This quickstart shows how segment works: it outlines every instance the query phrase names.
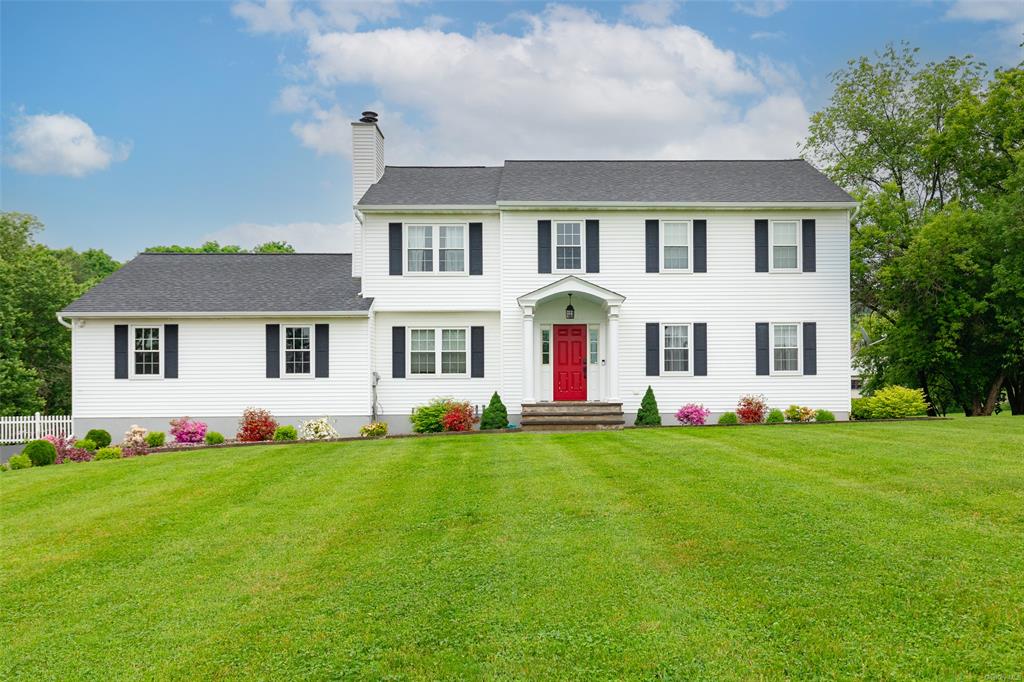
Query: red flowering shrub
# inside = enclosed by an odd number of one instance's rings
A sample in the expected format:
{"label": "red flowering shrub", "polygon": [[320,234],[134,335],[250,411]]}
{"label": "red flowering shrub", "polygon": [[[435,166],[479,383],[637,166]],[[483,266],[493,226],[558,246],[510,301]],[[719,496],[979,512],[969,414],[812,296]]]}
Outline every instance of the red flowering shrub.
{"label": "red flowering shrub", "polygon": [[264,441],[272,440],[278,425],[268,410],[250,407],[245,409],[239,424],[239,430],[236,437],[239,441],[247,442]]}
{"label": "red flowering shrub", "polygon": [[130,445],[132,446],[123,446],[121,449],[121,458],[128,458],[148,455],[149,453],[146,447],[142,446]]}
{"label": "red flowering shrub", "polygon": [[749,394],[741,397],[737,405],[736,413],[740,423],[747,424],[758,424],[763,422],[768,410],[767,404],[763,395],[759,394]]}
{"label": "red flowering shrub", "polygon": [[467,402],[451,402],[443,417],[443,426],[445,431],[454,431],[459,432],[472,430],[473,425],[476,421],[476,417],[472,406]]}

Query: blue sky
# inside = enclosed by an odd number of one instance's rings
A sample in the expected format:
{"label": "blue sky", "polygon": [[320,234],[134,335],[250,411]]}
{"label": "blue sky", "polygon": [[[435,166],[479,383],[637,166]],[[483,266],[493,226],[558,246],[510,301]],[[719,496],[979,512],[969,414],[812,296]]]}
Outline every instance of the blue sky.
{"label": "blue sky", "polygon": [[1024,2],[759,2],[507,3],[260,3],[245,1],[233,3],[173,2],[102,3],[0,2],[0,114],[3,126],[1,208],[37,214],[47,226],[41,239],[52,246],[102,247],[121,260],[152,244],[200,242],[208,238],[247,245],[268,239],[288,239],[303,250],[348,250],[352,222],[348,123],[365,107],[380,111],[389,164],[499,163],[506,158],[745,158],[794,157],[809,114],[822,106],[830,93],[827,75],[851,59],[904,39],[919,47],[925,60],[970,52],[994,66],[1020,62]]}

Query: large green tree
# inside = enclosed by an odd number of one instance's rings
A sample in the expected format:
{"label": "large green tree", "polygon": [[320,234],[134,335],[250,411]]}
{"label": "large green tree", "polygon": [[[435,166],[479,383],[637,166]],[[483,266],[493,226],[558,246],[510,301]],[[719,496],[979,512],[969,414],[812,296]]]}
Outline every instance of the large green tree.
{"label": "large green tree", "polygon": [[296,249],[284,241],[270,241],[256,245],[251,250],[235,245],[222,245],[215,241],[208,241],[197,247],[176,245],[147,247],[146,252],[155,253],[294,253]]}

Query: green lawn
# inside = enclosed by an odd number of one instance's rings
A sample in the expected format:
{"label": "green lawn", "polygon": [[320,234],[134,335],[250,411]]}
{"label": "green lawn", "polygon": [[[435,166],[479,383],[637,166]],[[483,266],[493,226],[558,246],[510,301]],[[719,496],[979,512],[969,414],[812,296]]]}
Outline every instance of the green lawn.
{"label": "green lawn", "polygon": [[1024,417],[927,422],[738,428],[638,430],[588,434],[517,434],[212,450],[10,472],[0,475],[0,678],[212,678],[680,678],[823,677],[1019,679],[1024,671]]}

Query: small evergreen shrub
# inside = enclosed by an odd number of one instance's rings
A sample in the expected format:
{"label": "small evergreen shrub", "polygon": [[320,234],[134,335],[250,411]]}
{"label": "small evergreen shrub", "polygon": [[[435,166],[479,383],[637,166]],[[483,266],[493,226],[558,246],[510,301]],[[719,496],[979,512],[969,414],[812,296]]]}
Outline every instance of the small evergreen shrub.
{"label": "small evergreen shrub", "polygon": [[73,446],[74,448],[87,450],[88,451],[94,451],[98,449],[97,445],[94,441],[87,439],[83,439],[75,442]]}
{"label": "small evergreen shrub", "polygon": [[136,448],[144,448],[146,445],[146,438],[148,434],[148,430],[140,426],[133,424],[125,434],[122,443],[122,447],[135,449]]}
{"label": "small evergreen shrub", "polygon": [[814,420],[818,422],[834,422],[835,418],[834,414],[830,410],[824,409],[820,409],[815,412]]}
{"label": "small evergreen shrub", "polygon": [[302,423],[300,429],[299,437],[303,440],[326,440],[338,438],[339,435],[327,417],[316,418]]}
{"label": "small evergreen shrub", "polygon": [[33,466],[45,466],[54,464],[57,454],[56,449],[53,443],[44,439],[29,442],[22,453],[28,456]]}
{"label": "small evergreen shrub", "polygon": [[32,462],[28,455],[24,453],[12,456],[9,460],[8,464],[11,470],[25,469],[33,466]]}
{"label": "small evergreen shrub", "polygon": [[872,419],[871,398],[865,397],[861,398],[856,398],[851,400],[851,418],[858,420]]}
{"label": "small evergreen shrub", "polygon": [[442,432],[444,428],[444,417],[453,402],[447,398],[436,398],[425,405],[417,406],[413,411],[411,418],[414,433],[429,433]]}
{"label": "small evergreen shrub", "polygon": [[118,459],[122,457],[122,449],[118,447],[102,447],[95,453],[94,460],[96,461],[112,459]]}
{"label": "small evergreen shrub", "polygon": [[718,425],[735,425],[739,424],[739,420],[735,412],[725,412],[719,417],[718,421]]}
{"label": "small evergreen shrub", "polygon": [[197,420],[193,420],[186,416],[181,418],[171,419],[169,432],[177,444],[193,444],[200,443],[204,441],[207,428],[206,424]]}
{"label": "small evergreen shrub", "polygon": [[293,441],[298,439],[297,429],[291,425],[282,425],[277,427],[273,436],[273,440],[278,441]]}
{"label": "small evergreen shrub", "polygon": [[784,423],[785,419],[785,416],[783,411],[777,408],[772,408],[769,412],[764,422],[770,424],[775,424]]}
{"label": "small evergreen shrub", "polygon": [[216,445],[221,444],[225,442],[225,437],[221,433],[214,431],[210,431],[205,434],[204,441],[207,445]]}
{"label": "small evergreen shrub", "polygon": [[247,442],[268,441],[273,439],[278,425],[276,421],[268,410],[250,407],[245,409],[239,423],[239,429],[236,437],[238,441]]}
{"label": "small evergreen shrub", "polygon": [[927,405],[921,389],[913,389],[901,386],[889,386],[874,392],[869,399],[872,418],[883,418],[896,419],[925,414],[927,410]]}
{"label": "small evergreen shrub", "polygon": [[109,446],[111,442],[111,437],[110,433],[102,429],[90,429],[84,438],[92,441],[96,444],[97,448],[101,448]]}
{"label": "small evergreen shrub", "polygon": [[492,396],[489,403],[483,412],[480,424],[480,430],[487,430],[504,429],[508,427],[508,416],[507,409],[504,405],[498,393],[496,391]]}
{"label": "small evergreen shrub", "polygon": [[659,410],[652,387],[649,385],[643,397],[634,424],[636,426],[661,426],[661,418]]}
{"label": "small evergreen shrub", "polygon": [[166,436],[164,432],[158,431],[148,433],[144,441],[148,447],[155,448],[162,447],[166,441]]}
{"label": "small evergreen shrub", "polygon": [[701,404],[690,403],[683,406],[677,411],[676,416],[677,421],[684,425],[704,425],[708,416],[712,412]]}
{"label": "small evergreen shrub", "polygon": [[768,407],[763,395],[759,394],[746,394],[741,397],[737,405],[736,414],[740,423],[747,424],[758,424],[763,422],[768,411]]}
{"label": "small evergreen shrub", "polygon": [[471,431],[476,420],[474,410],[470,403],[464,401],[462,402],[450,402],[442,420],[444,431],[455,432]]}
{"label": "small evergreen shrub", "polygon": [[364,438],[383,438],[387,436],[388,432],[388,426],[387,422],[372,422],[365,425],[360,428],[360,436]]}

